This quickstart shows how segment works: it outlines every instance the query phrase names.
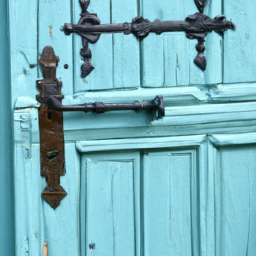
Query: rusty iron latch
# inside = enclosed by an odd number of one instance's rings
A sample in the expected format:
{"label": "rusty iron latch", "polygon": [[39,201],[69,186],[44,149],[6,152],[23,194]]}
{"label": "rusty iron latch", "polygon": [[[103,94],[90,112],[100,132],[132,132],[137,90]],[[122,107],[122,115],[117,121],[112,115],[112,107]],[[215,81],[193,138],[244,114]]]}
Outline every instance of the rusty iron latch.
{"label": "rusty iron latch", "polygon": [[82,10],[81,17],[77,25],[66,23],[64,25],[61,29],[67,35],[71,35],[72,33],[76,33],[82,37],[82,43],[83,47],[80,52],[80,55],[84,58],[84,63],[81,67],[81,76],[84,78],[90,74],[94,68],[91,62],[92,55],[88,43],[95,44],[99,39],[101,34],[117,33],[132,34],[138,38],[143,39],[148,36],[149,33],[155,33],[159,35],[164,32],[169,32],[184,31],[188,39],[197,39],[198,43],[196,49],[198,53],[193,62],[202,70],[205,71],[206,67],[206,59],[204,55],[205,48],[204,44],[207,33],[214,31],[217,33],[222,34],[228,29],[235,30],[235,25],[231,21],[227,21],[223,15],[218,16],[213,19],[203,14],[205,6],[210,1],[204,0],[194,0],[199,12],[189,16],[183,21],[161,21],[157,18],[153,23],[141,16],[134,18],[131,23],[109,24],[101,24],[100,20],[95,13],[89,13],[87,10],[91,0],[79,0]]}
{"label": "rusty iron latch", "polygon": [[132,110],[137,111],[143,109],[148,110],[156,116],[156,119],[159,119],[165,115],[165,110],[163,97],[158,95],[154,100],[148,101],[129,103],[107,103],[99,102],[68,106],[62,105],[63,94],[61,95],[62,82],[56,78],[56,71],[59,60],[51,46],[46,46],[43,51],[39,62],[42,68],[44,79],[37,81],[37,87],[40,93],[40,94],[36,96],[37,101],[41,103],[39,110],[40,149],[40,159],[41,175],[46,177],[47,185],[41,196],[55,209],[59,206],[61,201],[67,194],[60,184],[60,176],[65,175],[65,160],[64,143],[63,120],[63,111],[75,111],[92,112],[99,114],[109,111],[126,110]]}
{"label": "rusty iron latch", "polygon": [[58,207],[61,201],[67,194],[60,184],[60,176],[65,175],[65,168],[63,122],[63,113],[53,110],[48,109],[46,102],[49,96],[54,95],[55,98],[61,101],[64,97],[61,93],[62,82],[56,78],[56,71],[59,59],[55,54],[53,48],[49,46],[46,46],[43,51],[39,62],[42,68],[44,79],[37,81],[37,87],[40,93],[40,94],[36,96],[37,100],[41,103],[39,110],[39,119],[40,141],[40,157],[41,175],[46,177],[47,183],[48,185],[42,193],[42,196],[54,209]]}

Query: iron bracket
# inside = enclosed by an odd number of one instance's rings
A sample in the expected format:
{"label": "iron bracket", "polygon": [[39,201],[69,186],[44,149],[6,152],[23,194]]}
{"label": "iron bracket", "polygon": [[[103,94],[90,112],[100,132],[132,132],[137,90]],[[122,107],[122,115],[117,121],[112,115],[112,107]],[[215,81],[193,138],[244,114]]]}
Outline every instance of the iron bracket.
{"label": "iron bracket", "polygon": [[84,59],[84,63],[81,67],[81,76],[84,78],[90,74],[94,68],[91,62],[92,55],[88,45],[89,43],[94,44],[99,40],[101,34],[114,33],[123,33],[127,35],[132,33],[135,36],[142,39],[152,32],[158,35],[164,32],[171,32],[184,31],[188,39],[197,39],[198,43],[196,49],[198,53],[193,62],[202,70],[205,71],[207,65],[205,56],[204,54],[205,48],[204,44],[207,33],[214,31],[217,33],[222,34],[228,29],[235,30],[235,25],[231,21],[227,21],[223,15],[218,16],[213,19],[203,14],[206,5],[208,1],[206,0],[194,0],[199,12],[189,16],[183,21],[161,21],[157,18],[153,23],[141,16],[134,18],[131,23],[109,24],[100,25],[100,20],[95,13],[89,13],[87,10],[91,0],[79,0],[82,10],[81,17],[77,25],[66,23],[64,25],[61,29],[67,35],[71,35],[72,33],[76,33],[82,37],[82,43],[83,47],[80,52],[81,55]]}

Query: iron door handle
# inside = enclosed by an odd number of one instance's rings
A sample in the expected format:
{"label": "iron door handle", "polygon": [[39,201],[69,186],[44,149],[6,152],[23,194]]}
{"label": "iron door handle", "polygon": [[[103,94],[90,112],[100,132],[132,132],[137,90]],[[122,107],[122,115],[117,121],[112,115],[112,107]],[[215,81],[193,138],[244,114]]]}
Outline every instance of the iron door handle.
{"label": "iron door handle", "polygon": [[132,110],[137,111],[143,109],[152,110],[157,111],[157,115],[156,118],[158,119],[164,116],[165,116],[165,110],[163,97],[158,95],[159,96],[156,96],[154,100],[150,101],[145,101],[141,103],[137,101],[133,103],[106,103],[100,102],[90,103],[86,103],[78,105],[66,105],[68,106],[62,105],[62,103],[54,96],[49,96],[46,101],[46,105],[47,105],[49,110],[53,109],[54,110],[63,112],[66,111],[74,111],[93,112],[99,114],[111,111],[126,110]]}
{"label": "iron door handle", "polygon": [[70,35],[73,33],[79,34],[82,38],[83,47],[80,53],[84,59],[84,63],[81,67],[81,76],[84,78],[91,73],[94,68],[91,63],[91,59],[92,55],[88,45],[88,43],[96,43],[99,39],[101,34],[106,33],[117,33],[132,34],[139,38],[145,38],[148,34],[153,32],[159,35],[164,32],[184,31],[189,39],[197,39],[198,43],[196,49],[198,53],[193,62],[203,71],[206,69],[206,59],[204,55],[205,48],[204,44],[207,33],[214,31],[222,35],[228,29],[234,30],[235,26],[233,22],[227,21],[223,15],[218,16],[213,19],[203,14],[207,0],[193,0],[198,8],[199,12],[189,16],[183,21],[161,21],[157,18],[153,23],[141,16],[134,18],[131,23],[113,24],[106,24],[100,25],[100,20],[95,13],[89,13],[87,10],[91,0],[79,0],[82,10],[81,17],[77,25],[66,23],[64,25],[61,29],[66,35]]}

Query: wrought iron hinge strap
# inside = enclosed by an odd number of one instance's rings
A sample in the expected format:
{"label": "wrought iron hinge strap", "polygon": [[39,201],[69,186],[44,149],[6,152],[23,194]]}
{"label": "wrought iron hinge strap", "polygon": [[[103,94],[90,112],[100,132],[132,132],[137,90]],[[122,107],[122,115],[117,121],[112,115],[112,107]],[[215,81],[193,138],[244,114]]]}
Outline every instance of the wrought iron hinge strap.
{"label": "wrought iron hinge strap", "polygon": [[203,14],[206,1],[204,0],[194,0],[200,12],[188,16],[184,21],[161,21],[157,18],[153,23],[141,16],[134,18],[131,23],[111,24],[106,24],[100,25],[100,21],[96,14],[90,13],[87,10],[91,0],[79,0],[82,10],[81,17],[77,25],[74,25],[69,23],[65,23],[62,29],[66,35],[70,35],[73,33],[79,34],[82,38],[83,47],[80,53],[84,59],[84,63],[81,67],[82,74],[81,75],[83,78],[90,74],[94,68],[91,63],[91,59],[92,55],[88,45],[88,43],[96,43],[99,39],[101,34],[110,33],[116,33],[133,34],[139,38],[144,38],[151,32],[158,34],[158,35],[164,32],[184,31],[189,39],[198,39],[198,43],[196,47],[198,54],[194,60],[195,63],[203,72],[206,68],[206,59],[204,55],[205,48],[204,44],[207,33],[214,31],[222,35],[228,29],[234,30],[236,25],[231,21],[227,21],[223,15],[218,16],[213,19]]}

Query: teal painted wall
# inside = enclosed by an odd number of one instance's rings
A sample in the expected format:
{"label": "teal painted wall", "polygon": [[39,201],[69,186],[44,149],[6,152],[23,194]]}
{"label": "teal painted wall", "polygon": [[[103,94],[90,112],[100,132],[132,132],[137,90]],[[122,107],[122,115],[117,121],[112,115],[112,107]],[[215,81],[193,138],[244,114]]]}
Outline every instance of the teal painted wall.
{"label": "teal painted wall", "polygon": [[0,38],[1,42],[0,53],[0,103],[0,114],[1,118],[0,125],[0,192],[0,254],[10,256],[14,255],[14,236],[13,191],[13,183],[12,178],[13,166],[12,149],[13,145],[12,140],[12,114],[11,97],[10,74],[10,61],[9,48],[8,25],[8,11],[7,1],[0,1]]}

